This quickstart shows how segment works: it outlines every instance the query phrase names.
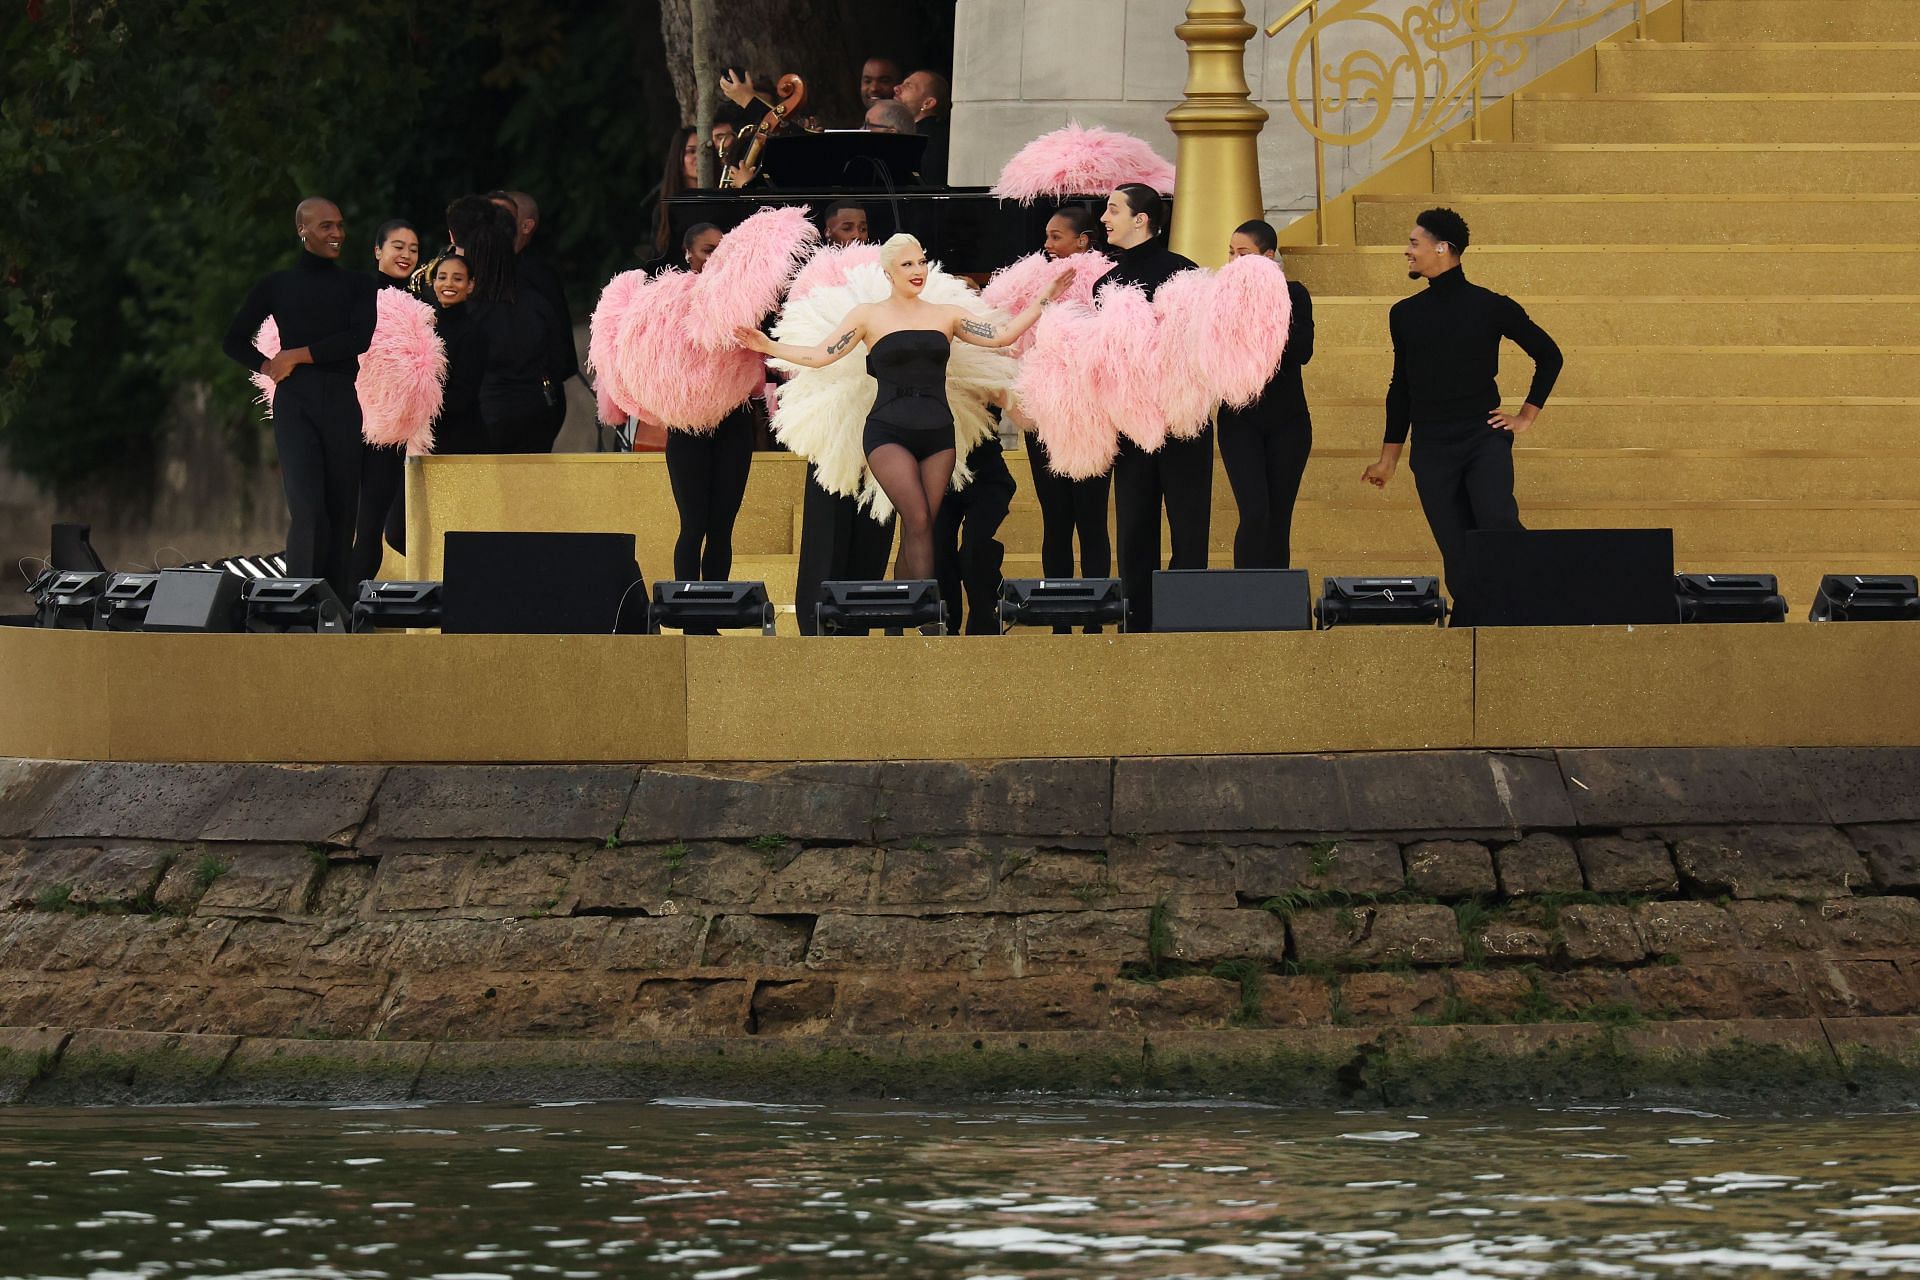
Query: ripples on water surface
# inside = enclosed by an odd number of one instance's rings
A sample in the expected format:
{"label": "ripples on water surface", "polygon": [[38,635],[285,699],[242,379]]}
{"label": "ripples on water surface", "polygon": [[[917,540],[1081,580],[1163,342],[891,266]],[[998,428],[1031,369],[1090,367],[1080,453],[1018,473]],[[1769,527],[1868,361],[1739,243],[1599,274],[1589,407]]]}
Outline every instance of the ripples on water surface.
{"label": "ripples on water surface", "polygon": [[148,1111],[0,1112],[0,1275],[43,1277],[653,1277],[1243,1277],[1289,1275],[1410,1277],[1920,1275],[1920,1122],[1909,1116],[1762,1120],[1671,1110],[1582,1109],[1461,1115],[1313,1114],[1231,1105],[1033,1103],[960,1108],[756,1106],[666,1099],[649,1105]]}

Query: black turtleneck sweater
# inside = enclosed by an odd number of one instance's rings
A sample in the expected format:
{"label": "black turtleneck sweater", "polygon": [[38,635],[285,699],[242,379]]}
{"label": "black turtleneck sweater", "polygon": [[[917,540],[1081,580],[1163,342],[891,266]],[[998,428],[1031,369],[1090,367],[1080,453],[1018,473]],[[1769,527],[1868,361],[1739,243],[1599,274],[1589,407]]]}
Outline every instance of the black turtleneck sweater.
{"label": "black turtleneck sweater", "polygon": [[1115,268],[1101,279],[1100,284],[1115,283],[1137,285],[1150,300],[1162,283],[1182,271],[1196,269],[1197,264],[1182,255],[1172,252],[1161,238],[1156,237],[1140,245],[1124,249],[1108,249],[1117,262]]}
{"label": "black turtleneck sweater", "polygon": [[1510,338],[1535,361],[1535,373],[1525,402],[1543,409],[1564,363],[1560,349],[1514,299],[1468,282],[1457,266],[1430,280],[1426,289],[1394,305],[1388,318],[1394,353],[1393,374],[1386,400],[1385,443],[1403,444],[1412,425],[1482,423],[1501,402],[1497,381],[1501,338]]}
{"label": "black turtleneck sweater", "polygon": [[342,374],[350,378],[358,373],[358,356],[370,346],[376,321],[376,282],[366,273],[341,271],[336,262],[303,251],[295,267],[270,274],[255,285],[231,323],[223,341],[223,352],[253,372],[259,372],[268,359],[253,343],[260,326],[270,315],[276,322],[282,351],[308,347],[313,363],[296,368],[290,376],[301,377],[311,373]]}

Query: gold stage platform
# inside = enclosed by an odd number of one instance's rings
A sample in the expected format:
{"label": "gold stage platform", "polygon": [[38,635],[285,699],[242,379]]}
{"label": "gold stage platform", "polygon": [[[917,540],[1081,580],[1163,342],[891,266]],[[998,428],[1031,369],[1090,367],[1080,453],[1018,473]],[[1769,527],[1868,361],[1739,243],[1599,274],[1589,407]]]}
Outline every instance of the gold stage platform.
{"label": "gold stage platform", "polygon": [[279,762],[730,761],[859,760],[1238,754],[1480,747],[1920,745],[1920,623],[1484,630],[1368,629],[1268,634],[886,638],[157,635],[0,628],[0,756],[91,760]]}

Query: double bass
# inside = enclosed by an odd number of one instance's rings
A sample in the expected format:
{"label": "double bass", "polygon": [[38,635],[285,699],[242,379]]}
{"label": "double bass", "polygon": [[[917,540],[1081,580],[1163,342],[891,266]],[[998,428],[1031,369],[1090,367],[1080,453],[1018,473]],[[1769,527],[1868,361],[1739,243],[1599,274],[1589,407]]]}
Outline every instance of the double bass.
{"label": "double bass", "polygon": [[764,116],[738,133],[728,155],[723,157],[719,188],[732,189],[741,185],[740,175],[744,172],[749,183],[756,173],[768,137],[792,127],[808,132],[820,132],[811,120],[800,120],[797,114],[806,101],[807,89],[803,78],[793,73],[782,74],[775,87],[776,100],[771,101],[751,88],[751,80],[743,73],[737,75],[731,70],[723,77],[722,86],[728,97],[744,107],[756,103],[767,108]]}

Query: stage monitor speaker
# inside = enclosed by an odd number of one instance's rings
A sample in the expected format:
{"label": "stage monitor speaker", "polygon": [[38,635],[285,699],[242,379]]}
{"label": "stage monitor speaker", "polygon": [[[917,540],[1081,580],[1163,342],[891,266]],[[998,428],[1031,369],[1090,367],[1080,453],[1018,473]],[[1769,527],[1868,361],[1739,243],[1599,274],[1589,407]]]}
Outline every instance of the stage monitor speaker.
{"label": "stage monitor speaker", "polygon": [[1315,612],[1321,630],[1340,625],[1443,625],[1448,612],[1437,578],[1426,576],[1406,578],[1329,577],[1323,580],[1323,594]]}
{"label": "stage monitor speaker", "polygon": [[233,632],[239,629],[243,580],[218,569],[166,569],[161,573],[148,609],[143,629],[150,632]]}
{"label": "stage monitor speaker", "polygon": [[1016,625],[1061,627],[1117,625],[1124,631],[1126,601],[1121,580],[1113,578],[1053,578],[1044,579],[1003,579],[998,604],[1001,631]]}
{"label": "stage monitor speaker", "polygon": [[1788,611],[1787,600],[1779,593],[1777,576],[1769,574],[1716,574],[1681,573],[1674,579],[1679,621],[1683,623],[1747,623],[1784,622]]}
{"label": "stage monitor speaker", "polygon": [[1657,625],[1676,622],[1671,529],[1600,529],[1596,530],[1481,531],[1467,533],[1460,580],[1449,583],[1455,593],[1453,626]]}
{"label": "stage monitor speaker", "polygon": [[440,627],[442,618],[441,583],[437,581],[367,581],[359,583],[358,595],[351,612],[351,629],[356,633],[384,629],[432,629]]}
{"label": "stage monitor speaker", "polygon": [[330,584],[324,579],[298,578],[262,578],[246,582],[243,592],[245,630],[252,633],[283,634],[303,633],[344,634],[348,631],[348,614]]}
{"label": "stage monitor speaker", "polygon": [[36,606],[35,620],[37,626],[45,628],[86,630],[92,628],[98,601],[106,585],[108,575],[103,572],[48,569],[28,588]]}
{"label": "stage monitor speaker", "polygon": [[137,631],[143,629],[160,577],[159,573],[118,573],[110,575],[96,605],[94,629],[110,631]]}
{"label": "stage monitor speaker", "polygon": [[817,599],[817,630],[820,635],[865,635],[876,629],[899,635],[909,628],[930,629],[937,635],[947,634],[947,611],[936,580],[882,580],[874,581],[823,581]]}
{"label": "stage monitor speaker", "polygon": [[90,543],[91,524],[62,522],[53,524],[51,532],[51,553],[48,566],[55,569],[88,572],[106,572],[106,566]]}
{"label": "stage monitor speaker", "polygon": [[1153,574],[1153,630],[1157,632],[1292,631],[1313,629],[1312,604],[1306,570],[1247,569],[1243,570],[1160,570]]}
{"label": "stage monitor speaker", "polygon": [[1910,620],[1920,618],[1920,579],[1910,575],[1824,575],[1809,614],[1809,620],[1817,622]]}
{"label": "stage monitor speaker", "polygon": [[448,532],[444,541],[441,630],[448,634],[596,634],[641,633],[645,628],[647,602],[632,533]]}
{"label": "stage monitor speaker", "polygon": [[663,627],[689,634],[716,634],[720,630],[759,630],[766,636],[775,635],[775,611],[763,582],[753,581],[729,582],[675,580],[655,583],[647,630],[658,635]]}

